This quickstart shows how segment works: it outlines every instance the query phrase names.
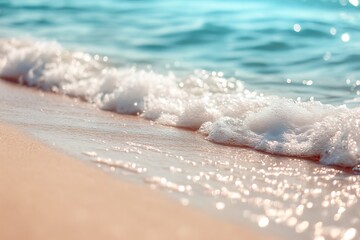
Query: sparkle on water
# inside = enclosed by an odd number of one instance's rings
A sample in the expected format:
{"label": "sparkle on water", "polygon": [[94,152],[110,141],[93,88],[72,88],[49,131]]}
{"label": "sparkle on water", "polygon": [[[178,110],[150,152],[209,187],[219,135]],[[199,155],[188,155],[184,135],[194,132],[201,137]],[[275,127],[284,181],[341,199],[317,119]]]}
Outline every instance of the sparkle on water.
{"label": "sparkle on water", "polygon": [[[302,1],[311,7],[293,7],[282,9],[283,1],[273,1],[274,8],[268,1],[242,1],[243,5],[231,4],[226,1],[201,8],[193,0],[195,7],[188,7],[182,15],[169,2],[163,7],[170,11],[156,12],[160,8],[146,5],[146,1],[136,1],[140,7],[135,6],[126,1],[86,1],[89,13],[74,14],[82,1],[73,1],[73,8],[62,8],[57,5],[60,1],[51,1],[55,6],[48,7],[41,1],[30,1],[26,8],[17,3],[0,3],[0,36],[19,35],[23,31],[29,31],[36,37],[54,38],[73,48],[83,47],[103,55],[78,53],[76,57],[86,62],[97,61],[105,64],[113,61],[128,64],[136,63],[152,71],[152,66],[163,64],[166,70],[184,72],[198,68],[212,69],[210,71],[196,70],[196,76],[218,79],[216,88],[226,92],[238,88],[236,81],[224,82],[222,78],[229,75],[238,77],[254,89],[291,97],[299,101],[319,99],[325,102],[340,105],[345,103],[357,106],[360,100],[351,95],[360,95],[360,81],[358,77],[358,13],[352,10],[360,5],[358,0],[322,1]],[[14,92],[9,89],[0,95],[0,117],[20,125],[31,126],[30,131],[35,135],[77,156],[79,149],[83,150],[81,156],[104,170],[167,192],[184,206],[195,205],[245,225],[249,221],[263,230],[293,239],[339,239],[350,240],[359,238],[360,214],[360,176],[337,168],[324,166],[303,159],[278,157],[245,149],[214,145],[191,133],[154,125],[155,130],[143,129],[144,123],[136,125],[139,121],[119,119],[113,116],[94,114],[94,109],[80,105],[72,112],[74,103],[48,102],[41,98],[33,102],[31,114],[23,103],[33,99],[32,95],[19,100]],[[62,11],[65,17],[54,18],[50,11]],[[268,9],[275,13],[272,18],[263,18]],[[329,4],[322,10],[315,6],[320,2]],[[199,88],[207,87],[200,81],[193,81]],[[179,88],[185,88],[188,82],[179,82]],[[133,106],[138,108],[139,102],[134,100]],[[193,24],[188,24],[185,18],[190,18]],[[356,166],[353,171],[359,171],[360,166]],[[220,16],[229,15],[231,20]],[[102,5],[95,10],[90,7]],[[113,9],[106,4],[115,4]],[[296,13],[288,11],[296,8]],[[209,53],[208,49],[217,49]]]}
{"label": "sparkle on water", "polygon": [[[199,200],[209,196],[203,203],[212,202],[215,209],[236,218],[241,211],[231,212],[242,209],[243,217],[252,221],[261,228],[285,226],[300,235],[299,239],[306,236],[315,239],[354,239],[357,235],[357,226],[360,222],[360,215],[358,198],[360,197],[360,175],[349,174],[340,169],[320,166],[299,159],[282,159],[266,155],[260,157],[260,153],[244,154],[235,154],[236,149],[218,150],[210,150],[206,153],[201,153],[197,156],[180,156],[155,146],[132,143],[127,143],[134,147],[131,152],[136,154],[140,157],[142,152],[151,151],[164,157],[170,159],[174,158],[179,160],[176,167],[172,166],[167,168],[170,173],[167,177],[148,176],[148,172],[142,171],[144,181],[155,188],[159,187],[178,194],[183,194],[179,201],[186,206],[191,203],[197,205]],[[141,173],[138,171],[130,171],[134,173]],[[121,166],[121,170],[128,170]],[[87,156],[92,157],[93,153]]]}
{"label": "sparkle on water", "polygon": [[[139,182],[144,182],[153,188],[162,189],[178,199],[183,206],[194,205],[237,222],[248,224],[249,220],[265,231],[298,239],[310,238],[319,239],[355,239],[359,237],[358,228],[360,221],[360,176],[337,168],[324,166],[315,162],[294,158],[277,157],[245,149],[216,145],[204,140],[202,136],[189,132],[161,126],[134,118],[118,117],[112,114],[100,114],[94,111],[94,107],[82,104],[77,104],[71,99],[62,99],[46,102],[43,94],[35,95],[30,91],[21,95],[13,94],[20,89],[0,88],[0,116],[5,120],[24,126],[32,126],[28,129],[33,134],[81,158],[86,159],[108,172]],[[24,100],[33,107],[30,113],[24,104]],[[58,126],[53,128],[47,127],[54,125]],[[31,114],[30,118],[25,114]]]}

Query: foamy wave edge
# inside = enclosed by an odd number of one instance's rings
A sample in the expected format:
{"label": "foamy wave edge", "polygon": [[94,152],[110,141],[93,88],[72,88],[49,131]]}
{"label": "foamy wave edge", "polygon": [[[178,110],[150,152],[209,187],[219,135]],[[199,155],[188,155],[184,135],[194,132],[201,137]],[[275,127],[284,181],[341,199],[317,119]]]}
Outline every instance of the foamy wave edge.
{"label": "foamy wave edge", "polygon": [[134,68],[116,68],[108,66],[98,57],[85,53],[68,51],[55,42],[15,39],[1,39],[0,44],[0,77],[26,85],[83,99],[94,104],[102,109],[125,114],[133,114],[163,124],[196,130],[212,142],[229,145],[250,147],[262,151],[274,154],[310,158],[320,158],[321,163],[356,168],[360,163],[360,126],[359,108],[349,109],[344,106],[337,107],[314,101],[300,102],[275,96],[261,96],[245,89],[239,80],[223,78],[222,73],[208,72],[199,70],[185,78],[180,79],[173,74],[163,75],[152,71],[138,70]]}

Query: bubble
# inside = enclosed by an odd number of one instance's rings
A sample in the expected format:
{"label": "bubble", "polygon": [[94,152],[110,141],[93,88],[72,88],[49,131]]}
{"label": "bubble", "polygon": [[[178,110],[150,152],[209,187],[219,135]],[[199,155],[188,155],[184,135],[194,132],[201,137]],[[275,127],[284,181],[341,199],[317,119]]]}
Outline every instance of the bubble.
{"label": "bubble", "polygon": [[341,40],[344,42],[349,42],[350,41],[350,37],[349,33],[343,33],[341,36]]}
{"label": "bubble", "polygon": [[309,222],[308,221],[304,221],[300,223],[296,226],[295,231],[298,233],[304,232],[309,226]]}
{"label": "bubble", "polygon": [[356,237],[357,231],[355,228],[350,228],[344,233],[343,238],[345,240],[349,240],[354,239],[355,235]]}
{"label": "bubble", "polygon": [[300,32],[301,30],[301,25],[297,23],[293,25],[293,30],[296,32]]}
{"label": "bubble", "polygon": [[357,0],[349,0],[349,3],[356,7],[359,6],[359,1]]}
{"label": "bubble", "polygon": [[337,31],[336,28],[332,27],[331,29],[330,27],[330,34],[332,35],[336,35]]}
{"label": "bubble", "polygon": [[221,202],[217,202],[215,205],[216,209],[219,210],[223,210],[225,207],[225,203]]}
{"label": "bubble", "polygon": [[268,226],[269,222],[269,219],[265,216],[260,216],[258,219],[258,226],[262,228]]}

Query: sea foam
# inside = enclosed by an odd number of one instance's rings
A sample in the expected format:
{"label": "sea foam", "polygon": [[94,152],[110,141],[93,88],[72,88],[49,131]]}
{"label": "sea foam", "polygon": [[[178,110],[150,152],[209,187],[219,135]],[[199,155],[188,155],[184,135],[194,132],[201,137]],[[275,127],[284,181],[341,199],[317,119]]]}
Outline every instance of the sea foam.
{"label": "sea foam", "polygon": [[344,106],[337,107],[314,101],[301,102],[275,96],[262,96],[245,89],[240,81],[232,78],[227,79],[220,73],[197,70],[185,78],[178,78],[172,73],[164,75],[148,70],[138,70],[134,68],[117,68],[109,66],[99,58],[86,53],[68,51],[55,42],[50,42],[15,39],[2,39],[0,43],[0,77],[26,85],[79,98],[92,103],[102,109],[125,114],[137,115],[162,124],[191,129],[203,134],[208,140],[222,144],[238,146],[246,146],[273,154],[311,158],[318,158],[325,164],[353,167],[360,164],[360,126],[359,108],[351,109]]}

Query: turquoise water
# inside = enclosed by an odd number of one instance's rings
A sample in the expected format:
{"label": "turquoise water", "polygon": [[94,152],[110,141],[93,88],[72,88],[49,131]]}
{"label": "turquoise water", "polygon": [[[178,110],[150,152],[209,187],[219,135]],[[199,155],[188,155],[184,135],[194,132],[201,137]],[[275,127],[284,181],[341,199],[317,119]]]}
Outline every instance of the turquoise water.
{"label": "turquoise water", "polygon": [[126,1],[104,0],[68,1],[64,0],[56,1],[35,0],[23,1],[8,1],[0,0],[0,37],[28,37],[45,40],[55,40],[70,50],[78,50],[109,57],[110,64],[116,66],[136,65],[140,68],[152,68],[159,72],[173,71],[184,76],[191,73],[196,69],[204,69],[223,73],[228,77],[234,77],[244,82],[246,88],[262,93],[304,100],[314,99],[335,105],[347,104],[350,108],[358,105],[357,97],[360,92],[359,72],[360,68],[360,29],[358,25],[360,14],[356,1],[300,1],[296,0],[218,1],[162,1],[150,0]]}
{"label": "turquoise water", "polygon": [[[36,136],[76,156],[96,163],[107,171],[133,178],[169,192],[183,204],[198,206],[217,213],[222,217],[254,226],[287,239],[356,239],[359,235],[360,107],[360,80],[358,76],[360,53],[359,9],[357,1],[300,1],[296,0],[220,1],[139,1],[6,1],[0,0],[0,54],[0,77],[45,90],[70,96],[74,99],[56,98],[1,83],[0,106],[0,118],[26,128]],[[151,121],[143,121],[134,117],[119,116],[114,113],[135,115]],[[161,125],[167,125],[197,131],[182,131]],[[84,100],[92,104],[81,104],[73,98]],[[93,107],[111,111],[108,115]],[[305,159],[320,160],[320,164]]]}
{"label": "turquoise water", "polygon": [[47,1],[2,1],[0,20],[0,77],[45,90],[60,93],[85,100],[104,110],[139,116],[157,123],[196,131],[210,141],[221,144],[247,147],[274,154],[319,159],[323,164],[351,167],[358,171],[360,163],[360,107],[360,79],[358,75],[360,67],[360,31],[358,27],[359,13],[357,0],[325,1],[265,0],[251,1],[154,1]]}

